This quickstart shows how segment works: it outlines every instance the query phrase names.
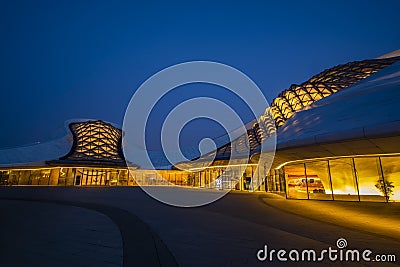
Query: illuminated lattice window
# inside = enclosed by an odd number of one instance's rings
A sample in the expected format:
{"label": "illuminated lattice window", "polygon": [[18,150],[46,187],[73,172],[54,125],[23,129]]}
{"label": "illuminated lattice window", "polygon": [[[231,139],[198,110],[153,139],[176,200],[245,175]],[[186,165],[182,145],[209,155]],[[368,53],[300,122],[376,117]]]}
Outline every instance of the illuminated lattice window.
{"label": "illuminated lattice window", "polygon": [[293,85],[288,89],[280,93],[278,97],[273,100],[270,109],[267,110],[268,114],[270,112],[274,119],[277,128],[283,125],[293,114],[316,101],[326,97],[334,93],[350,86],[387,66],[392,64],[400,59],[398,56],[397,58],[377,59],[352,62],[334,67],[324,71],[314,76],[307,81],[299,85]]}
{"label": "illuminated lattice window", "polygon": [[73,134],[74,139],[73,146],[69,154],[62,158],[62,160],[96,161],[123,161],[123,157],[121,152],[121,137],[122,135],[121,130],[105,122],[99,120],[97,121],[92,121],[73,123],[70,124],[70,128]]}
{"label": "illuminated lattice window", "polygon": [[[276,129],[280,127],[296,112],[301,110],[314,102],[353,85],[359,81],[384,68],[400,60],[400,56],[395,58],[376,59],[359,61],[342,64],[326,70],[314,76],[307,81],[299,85],[291,85],[289,89],[283,91],[273,100],[271,105],[247,133],[250,148],[250,152],[254,150],[269,136],[274,133]],[[245,136],[241,136],[235,141],[217,149],[217,153],[216,158],[229,158],[233,146],[237,152],[245,151],[247,147],[245,140]]]}

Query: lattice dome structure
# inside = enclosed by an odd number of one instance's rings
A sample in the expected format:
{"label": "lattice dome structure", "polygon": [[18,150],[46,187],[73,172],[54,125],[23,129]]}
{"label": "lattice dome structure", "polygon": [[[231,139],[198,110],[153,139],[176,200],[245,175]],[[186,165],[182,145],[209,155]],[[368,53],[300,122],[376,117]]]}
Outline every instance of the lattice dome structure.
{"label": "lattice dome structure", "polygon": [[[245,142],[245,136],[242,136],[233,142],[234,149],[239,152],[243,150],[243,146],[249,146],[250,151],[255,151],[266,138],[275,132],[277,128],[281,127],[294,113],[299,111],[313,103],[332,94],[349,87],[361,80],[400,60],[400,57],[392,57],[394,58],[375,59],[351,62],[344,64],[325,70],[299,85],[293,84],[290,88],[283,91],[273,100],[271,105],[253,126],[252,129],[247,130],[247,134],[249,142]],[[220,159],[229,158],[232,148],[232,142],[217,149],[216,159]]]}
{"label": "lattice dome structure", "polygon": [[69,126],[74,138],[73,145],[70,152],[65,156],[59,159],[66,161],[95,162],[107,162],[120,163],[124,162],[121,146],[122,131],[108,123],[98,120],[96,121],[91,121],[72,123]]}
{"label": "lattice dome structure", "polygon": [[300,110],[316,101],[326,97],[336,92],[346,88],[365,78],[387,66],[392,64],[400,59],[399,56],[395,58],[377,59],[358,61],[336,66],[330,69],[324,71],[314,76],[307,81],[299,85],[293,85],[288,89],[280,93],[278,97],[274,99],[271,105],[270,111],[275,120],[276,126],[279,127],[283,125],[295,112]]}

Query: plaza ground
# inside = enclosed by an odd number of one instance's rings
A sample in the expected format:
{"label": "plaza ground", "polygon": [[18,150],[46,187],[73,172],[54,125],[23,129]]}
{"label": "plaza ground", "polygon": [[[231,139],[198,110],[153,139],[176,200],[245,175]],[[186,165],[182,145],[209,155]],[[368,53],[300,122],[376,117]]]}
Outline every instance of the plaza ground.
{"label": "plaza ground", "polygon": [[[261,193],[232,192],[220,200],[200,208],[180,208],[168,206],[149,197],[139,187],[1,187],[0,192],[0,209],[2,221],[0,232],[0,266],[49,266],[219,266],[321,266],[397,266],[400,262],[400,203],[383,203],[289,200],[273,194]],[[369,249],[378,254],[396,254],[397,263],[365,263],[345,262],[301,263],[259,262],[256,257],[257,251],[267,244],[270,249],[314,249],[318,251],[330,247],[336,247],[337,238],[346,238],[349,248],[362,250]]]}

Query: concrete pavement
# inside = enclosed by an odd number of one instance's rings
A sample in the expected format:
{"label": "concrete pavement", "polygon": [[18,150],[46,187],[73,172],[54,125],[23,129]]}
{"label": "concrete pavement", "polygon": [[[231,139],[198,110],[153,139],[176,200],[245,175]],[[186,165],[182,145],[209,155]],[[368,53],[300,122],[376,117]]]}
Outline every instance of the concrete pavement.
{"label": "concrete pavement", "polygon": [[0,200],[1,221],[0,240],[0,266],[101,266],[122,266],[123,259],[122,240],[118,227],[106,216],[100,213],[77,207],[48,203],[33,202],[10,200]]}
{"label": "concrete pavement", "polygon": [[[300,249],[311,248],[319,250],[335,245],[338,238],[342,237],[347,239],[350,248],[369,248],[376,253],[392,253],[400,257],[400,240],[395,236],[386,235],[367,229],[357,229],[332,221],[325,221],[313,217],[312,211],[322,216],[328,212],[322,209],[313,207],[317,201],[303,201],[289,210],[284,210],[285,206],[294,204],[289,200],[275,198],[265,193],[232,193],[217,202],[198,208],[178,208],[159,203],[148,196],[138,188],[109,187],[105,188],[73,188],[17,187],[15,188],[1,188],[0,193],[1,198],[22,197],[39,200],[83,203],[87,205],[101,205],[127,212],[124,216],[135,216],[147,225],[150,232],[160,239],[159,243],[167,245],[163,248],[167,261],[159,260],[158,263],[175,264],[174,259],[181,266],[318,266],[322,264],[326,266],[376,266],[376,263],[334,262],[325,261],[321,263],[261,262],[256,259],[256,252],[265,245],[271,248]],[[362,215],[365,221],[371,219],[371,224],[380,224],[376,217],[386,216],[391,220],[400,221],[397,211],[399,207],[397,204],[391,205],[385,212],[383,208],[376,212],[369,208],[363,208],[363,202],[356,207],[342,208],[342,214],[335,214],[338,221],[350,214]],[[332,208],[343,205],[339,202],[331,202]],[[379,263],[379,266],[397,266],[392,263]],[[143,228],[132,225],[132,228],[142,232]],[[152,266],[150,265],[130,265],[124,262],[124,266]],[[375,203],[387,208],[386,203]],[[149,245],[141,247],[152,249]],[[330,203],[317,202],[326,205]]]}

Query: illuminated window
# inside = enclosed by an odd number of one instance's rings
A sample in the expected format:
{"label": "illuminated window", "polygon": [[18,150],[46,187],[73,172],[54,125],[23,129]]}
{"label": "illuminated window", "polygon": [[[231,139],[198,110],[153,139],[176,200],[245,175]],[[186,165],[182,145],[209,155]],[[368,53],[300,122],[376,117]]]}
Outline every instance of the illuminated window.
{"label": "illuminated window", "polygon": [[117,161],[123,162],[122,152],[120,148],[121,140],[121,130],[107,123],[100,121],[86,121],[88,122],[71,123],[70,128],[74,137],[74,143],[72,148],[68,155],[60,159],[63,160],[95,161]]}
{"label": "illuminated window", "polygon": [[288,165],[284,167],[285,177],[286,182],[287,194],[288,198],[303,199],[308,199],[308,195],[307,184],[304,165],[303,163],[299,164]]}
{"label": "illuminated window", "polygon": [[400,157],[381,157],[382,167],[384,180],[379,183],[375,184],[381,191],[385,190],[389,201],[400,201],[400,167],[399,163],[400,161]]}
{"label": "illuminated window", "polygon": [[349,200],[358,201],[358,196],[356,180],[355,176],[353,163],[351,158],[340,158],[342,159],[329,160],[331,177],[332,181],[332,185],[334,197],[335,200]]}
{"label": "illuminated window", "polygon": [[307,181],[308,185],[309,197],[311,199],[332,200],[332,194],[331,185],[328,167],[328,161],[317,161],[315,162],[307,162],[306,165]]}
{"label": "illuminated window", "polygon": [[[314,76],[307,81],[299,85],[291,85],[289,89],[283,91],[272,101],[271,105],[259,119],[259,123],[254,124],[254,131],[249,130],[247,134],[249,138],[251,150],[256,148],[267,138],[271,135],[298,111],[310,105],[314,102],[329,96],[334,93],[351,86],[357,82],[386,67],[399,60],[399,57],[393,58],[377,59],[358,61],[340,65],[334,67],[326,70]],[[225,150],[232,145],[229,143],[217,150],[217,157],[229,156],[231,149]],[[246,147],[244,143],[239,143],[241,144],[235,147],[238,151],[242,150]]]}
{"label": "illuminated window", "polygon": [[383,185],[382,180],[379,161],[379,157],[369,157],[367,158],[356,158],[354,159],[359,190],[360,198],[361,201],[369,201],[382,202],[386,201],[385,196],[385,192],[384,188],[379,185]]}

